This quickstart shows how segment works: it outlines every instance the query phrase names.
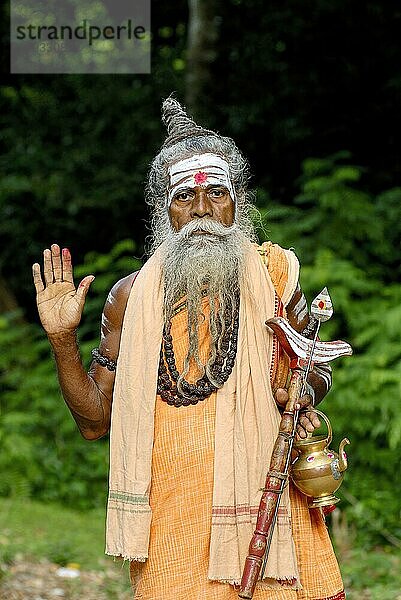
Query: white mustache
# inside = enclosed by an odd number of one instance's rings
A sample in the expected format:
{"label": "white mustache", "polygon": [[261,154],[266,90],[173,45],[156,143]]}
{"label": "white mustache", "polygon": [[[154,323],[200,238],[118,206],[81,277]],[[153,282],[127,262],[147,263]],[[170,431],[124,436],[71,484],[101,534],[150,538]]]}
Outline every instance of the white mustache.
{"label": "white mustache", "polygon": [[227,237],[237,230],[237,225],[226,226],[210,218],[198,218],[200,219],[195,219],[183,226],[177,235],[180,239],[187,239],[193,235],[200,232],[223,238]]}

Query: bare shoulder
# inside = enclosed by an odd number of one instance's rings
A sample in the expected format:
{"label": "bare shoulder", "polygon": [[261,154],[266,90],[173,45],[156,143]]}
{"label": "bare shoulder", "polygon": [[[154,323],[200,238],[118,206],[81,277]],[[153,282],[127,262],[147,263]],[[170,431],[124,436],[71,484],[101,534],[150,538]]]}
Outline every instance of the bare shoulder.
{"label": "bare shoulder", "polygon": [[108,301],[110,296],[112,302],[114,298],[118,301],[123,301],[127,302],[134,280],[139,272],[140,271],[136,271],[132,273],[116,282],[110,291]]}
{"label": "bare shoulder", "polygon": [[121,324],[123,318],[130,293],[134,281],[139,271],[132,273],[116,282],[108,294],[104,308],[104,314],[110,322],[116,324]]}

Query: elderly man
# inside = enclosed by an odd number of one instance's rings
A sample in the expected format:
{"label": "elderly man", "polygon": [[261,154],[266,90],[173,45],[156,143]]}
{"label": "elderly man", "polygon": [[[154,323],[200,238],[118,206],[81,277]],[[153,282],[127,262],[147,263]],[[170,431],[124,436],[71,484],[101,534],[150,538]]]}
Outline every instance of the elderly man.
{"label": "elderly man", "polygon": [[[172,97],[163,103],[163,118],[168,130],[168,137],[151,166],[146,198],[152,207],[153,242],[151,256],[141,270],[117,282],[108,296],[102,318],[100,347],[92,352],[94,359],[88,374],[82,365],[75,335],[92,277],[87,275],[75,289],[70,252],[55,245],[44,251],[44,280],[38,263],[33,268],[40,317],[53,349],[63,396],[84,438],[97,439],[110,431],[110,475],[105,552],[131,561],[131,577],[135,598],[145,600],[236,599],[247,549],[254,528],[260,496],[287,393],[288,363],[264,321],[281,314],[303,335],[313,335],[314,326],[298,283],[299,267],[295,254],[269,242],[257,247],[250,217],[252,206],[247,188],[248,166],[232,140],[198,126]],[[265,575],[255,593],[255,599],[340,600],[346,597],[321,510],[308,510],[306,499],[289,485],[282,496]],[[305,409],[297,430],[301,438],[320,424],[316,415],[306,407],[321,400],[331,384],[330,368],[324,364],[310,373],[308,395],[299,400]]]}

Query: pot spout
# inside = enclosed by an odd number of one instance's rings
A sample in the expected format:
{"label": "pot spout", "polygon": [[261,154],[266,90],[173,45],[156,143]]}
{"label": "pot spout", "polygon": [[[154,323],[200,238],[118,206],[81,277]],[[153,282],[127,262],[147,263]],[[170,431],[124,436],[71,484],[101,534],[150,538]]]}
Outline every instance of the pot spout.
{"label": "pot spout", "polygon": [[344,450],[345,445],[350,444],[350,442],[348,438],[344,438],[341,442],[339,448],[338,455],[339,453],[339,470],[340,472],[344,472],[347,468],[348,464],[347,462],[347,458],[346,454]]}

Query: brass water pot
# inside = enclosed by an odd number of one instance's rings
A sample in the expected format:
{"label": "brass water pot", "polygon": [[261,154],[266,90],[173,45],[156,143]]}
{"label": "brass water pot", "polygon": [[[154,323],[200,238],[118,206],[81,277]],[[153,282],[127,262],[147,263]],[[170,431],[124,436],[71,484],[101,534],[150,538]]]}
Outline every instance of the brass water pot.
{"label": "brass water pot", "polygon": [[341,441],[338,453],[328,448],[332,438],[332,428],[328,417],[318,409],[313,410],[322,417],[327,426],[328,432],[327,438],[323,435],[313,436],[295,441],[293,447],[298,454],[293,463],[291,470],[291,478],[297,488],[309,498],[308,507],[314,508],[336,504],[339,500],[333,493],[341,486],[344,472],[347,468],[347,458],[344,449],[345,445],[350,443],[346,437]]}

